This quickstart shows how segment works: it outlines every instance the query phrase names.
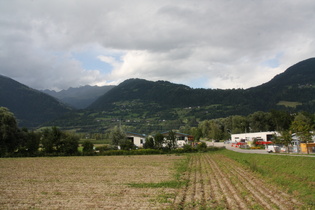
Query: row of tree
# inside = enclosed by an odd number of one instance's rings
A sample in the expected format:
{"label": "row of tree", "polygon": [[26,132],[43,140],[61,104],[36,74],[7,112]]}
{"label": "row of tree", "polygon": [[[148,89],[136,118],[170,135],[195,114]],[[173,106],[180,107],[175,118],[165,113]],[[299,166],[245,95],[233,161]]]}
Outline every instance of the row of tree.
{"label": "row of tree", "polygon": [[[302,141],[310,141],[312,137],[312,132],[315,126],[315,115],[305,112],[294,114],[284,111],[274,110],[269,112],[256,112],[247,116],[242,116],[238,115],[225,118],[206,120],[199,123],[197,127],[184,126],[180,128],[180,132],[192,134],[197,142],[201,138],[205,138],[213,140],[225,140],[230,139],[230,135],[236,133],[270,131],[278,131],[282,134],[281,141],[291,142],[291,133],[296,133]],[[80,137],[77,135],[65,132],[56,127],[48,128],[36,132],[28,130],[24,128],[20,129],[17,125],[15,117],[7,108],[0,107],[0,157],[15,155],[31,156],[44,155],[74,155],[78,154],[78,149]],[[118,126],[105,134],[93,135],[98,137],[105,136],[112,141],[113,148],[120,146],[121,149],[133,149],[134,145],[126,137],[126,133]],[[175,142],[175,137],[170,130],[166,143],[163,135],[158,133],[147,139],[143,148],[158,149],[162,149],[164,144],[169,149],[173,149],[176,147]],[[85,142],[83,152],[87,154],[91,152],[94,145],[90,142]]]}
{"label": "row of tree", "polygon": [[315,127],[315,115],[306,112],[292,113],[281,110],[273,110],[269,112],[265,112],[259,111],[254,113],[247,116],[242,116],[238,115],[232,116],[226,118],[222,118],[202,121],[198,125],[198,127],[193,127],[185,126],[180,128],[180,132],[188,133],[195,136],[195,139],[204,138],[215,140],[225,140],[230,139],[231,134],[242,133],[258,132],[269,131],[276,131],[284,133],[295,133],[299,136],[302,141],[310,141],[312,136],[311,131],[313,131]]}
{"label": "row of tree", "polygon": [[79,137],[73,134],[68,133],[61,131],[58,127],[46,128],[39,132],[29,131],[25,128],[20,129],[17,125],[15,117],[7,108],[0,107],[0,157],[10,156],[14,155],[19,156],[27,156],[50,155],[76,155],[78,152],[79,141]]}

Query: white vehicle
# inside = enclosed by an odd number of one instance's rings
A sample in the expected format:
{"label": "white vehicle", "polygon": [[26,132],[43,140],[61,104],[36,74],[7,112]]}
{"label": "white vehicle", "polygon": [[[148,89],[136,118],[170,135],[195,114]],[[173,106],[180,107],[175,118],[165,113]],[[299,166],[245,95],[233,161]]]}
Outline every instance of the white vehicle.
{"label": "white vehicle", "polygon": [[276,145],[270,144],[272,145],[266,145],[266,149],[268,153],[275,152],[275,153],[279,153],[280,151],[280,147]]}

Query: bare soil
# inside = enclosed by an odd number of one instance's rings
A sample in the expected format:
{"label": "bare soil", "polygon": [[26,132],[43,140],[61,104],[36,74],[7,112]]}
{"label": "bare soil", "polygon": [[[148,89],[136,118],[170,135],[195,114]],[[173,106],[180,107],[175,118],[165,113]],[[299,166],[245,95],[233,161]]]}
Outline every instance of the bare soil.
{"label": "bare soil", "polygon": [[70,157],[36,158],[0,159],[0,209],[297,209],[302,205],[291,196],[271,185],[266,183],[256,174],[245,168],[238,163],[220,154],[205,153],[201,154],[191,155],[187,172],[182,177],[187,181],[186,185],[180,188],[163,187],[159,188],[147,187],[141,188],[131,187],[129,183],[159,183],[173,180],[174,164],[186,156],[169,156],[165,155],[133,156],[91,157]]}
{"label": "bare soil", "polygon": [[131,156],[99,157],[70,157],[36,158],[0,159],[0,209],[160,209],[171,205],[172,201],[167,197],[174,198],[177,189],[161,188],[156,189],[150,188],[134,188],[129,186],[130,183],[151,183],[167,181],[173,178],[173,170],[175,161],[182,158],[178,156],[155,155],[153,156]]}

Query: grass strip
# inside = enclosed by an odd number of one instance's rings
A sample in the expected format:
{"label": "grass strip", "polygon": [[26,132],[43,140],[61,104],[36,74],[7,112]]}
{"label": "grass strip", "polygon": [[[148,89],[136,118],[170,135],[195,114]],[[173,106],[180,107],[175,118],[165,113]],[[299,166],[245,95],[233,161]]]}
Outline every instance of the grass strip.
{"label": "grass strip", "polygon": [[315,161],[314,157],[302,157],[298,156],[278,155],[252,154],[239,153],[231,151],[225,150],[219,152],[232,159],[233,159],[247,167],[254,172],[261,175],[261,177],[270,182],[280,187],[285,190],[289,193],[295,196],[306,204],[306,208],[315,209]]}
{"label": "grass strip", "polygon": [[174,163],[174,169],[175,173],[173,175],[173,179],[168,181],[164,181],[156,183],[129,183],[128,186],[136,188],[178,188],[182,187],[186,185],[187,180],[185,180],[183,176],[188,169],[188,165],[191,157],[192,156],[188,155],[183,159],[179,160]]}

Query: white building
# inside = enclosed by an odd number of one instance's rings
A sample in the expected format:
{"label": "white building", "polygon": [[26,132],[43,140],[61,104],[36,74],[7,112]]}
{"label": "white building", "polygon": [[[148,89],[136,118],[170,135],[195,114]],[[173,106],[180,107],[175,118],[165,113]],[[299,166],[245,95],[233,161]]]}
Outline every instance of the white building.
{"label": "white building", "polygon": [[279,136],[281,135],[278,132],[274,131],[269,131],[267,132],[263,132],[249,133],[231,134],[231,141],[234,142],[251,142],[255,140],[253,139],[257,139],[261,141],[271,141],[274,135]]}
{"label": "white building", "polygon": [[[192,135],[176,132],[174,132],[175,136],[176,139],[175,139],[177,147],[181,148],[182,147],[186,144],[190,144],[194,141],[194,137]],[[170,132],[163,132],[162,134],[164,137],[165,142],[163,146],[165,147],[167,144],[169,133]]]}
{"label": "white building", "polygon": [[144,142],[145,144],[146,136],[145,134],[141,134],[129,132],[127,132],[126,135],[127,135],[127,139],[132,141],[133,144],[140,148],[143,148]]}

